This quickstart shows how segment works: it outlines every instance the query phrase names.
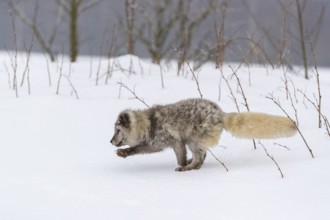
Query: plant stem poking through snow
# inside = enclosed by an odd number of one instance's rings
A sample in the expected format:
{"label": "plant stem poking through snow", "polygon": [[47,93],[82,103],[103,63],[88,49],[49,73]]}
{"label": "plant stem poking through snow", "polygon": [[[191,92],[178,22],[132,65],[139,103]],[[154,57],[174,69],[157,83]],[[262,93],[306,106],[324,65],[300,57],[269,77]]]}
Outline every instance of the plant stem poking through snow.
{"label": "plant stem poking through snow", "polygon": [[220,70],[222,77],[224,80],[229,90],[233,100],[236,106],[237,111],[240,112],[240,111],[237,100],[233,92],[228,80],[224,75],[222,68],[220,68]]}
{"label": "plant stem poking through snow", "polygon": [[224,163],[217,158],[209,148],[208,151],[222,166],[226,169],[227,173],[229,170]]}
{"label": "plant stem poking through snow", "polygon": [[[229,65],[229,67],[232,71],[234,76],[235,76],[236,79],[241,93],[244,100],[244,105],[246,108],[249,113],[250,111],[250,109],[248,104],[247,99],[245,95],[244,91],[239,78],[236,72],[238,70],[234,70],[232,66]],[[256,144],[255,139],[252,140],[253,142],[254,149],[256,149]],[[241,65],[240,64],[238,68],[240,68]]]}
{"label": "plant stem poking through snow", "polygon": [[323,118],[326,130],[329,137],[330,137],[330,127],[329,122],[327,118],[324,114],[321,113],[320,105],[319,105],[314,102],[309,98],[307,96],[303,91],[299,90],[297,91],[302,94],[307,100],[307,101],[311,103],[319,114],[319,116]]}
{"label": "plant stem poking through snow", "polygon": [[317,103],[318,119],[318,125],[320,129],[322,127],[322,123],[321,119],[322,115],[321,110],[321,101],[322,99],[320,87],[320,78],[317,66],[316,58],[313,46],[311,39],[310,39],[308,34],[306,32],[306,36],[309,42],[310,48],[313,56],[314,66],[316,74],[317,83],[318,89],[318,99],[316,99]]}
{"label": "plant stem poking through snow", "polygon": [[11,18],[11,22],[13,30],[14,36],[14,45],[15,49],[14,58],[11,57],[11,64],[13,71],[13,89],[15,92],[16,98],[18,98],[18,88],[17,75],[18,63],[17,59],[18,53],[17,34],[17,32],[16,23],[12,13],[10,13]]}
{"label": "plant stem poking through snow", "polygon": [[266,96],[266,98],[271,100],[273,101],[275,105],[277,105],[288,118],[292,121],[296,128],[303,141],[304,142],[306,147],[308,148],[309,152],[313,159],[314,157],[314,155],[311,148],[309,146],[301,131],[297,125],[296,123],[283,108],[280,103],[278,99],[277,99],[272,95],[268,96]]}
{"label": "plant stem poking through snow", "polygon": [[197,86],[197,89],[201,98],[203,98],[203,96],[200,89],[199,82],[196,76],[194,71],[191,67],[188,61],[186,61],[187,65],[193,76],[195,82]]}
{"label": "plant stem poking through snow", "polygon": [[273,156],[269,155],[268,151],[267,150],[263,144],[259,141],[258,144],[262,146],[267,156],[274,162],[277,167],[277,169],[278,169],[280,173],[282,178],[284,178],[284,177],[283,173],[281,169],[276,161]]}
{"label": "plant stem poking through snow", "polygon": [[119,88],[124,88],[130,92],[134,97],[134,99],[136,99],[143,103],[145,106],[149,108],[150,107],[143,99],[143,98],[138,97],[135,92],[135,89],[133,90],[128,87],[128,86],[121,82],[116,83],[121,87]]}
{"label": "plant stem poking through snow", "polygon": [[72,91],[73,91],[75,95],[77,100],[79,100],[79,97],[77,91],[71,81],[68,76],[64,75],[61,76],[65,78],[66,78],[70,85],[72,89]]}
{"label": "plant stem poking through snow", "polygon": [[275,142],[273,144],[284,148],[288,150],[289,150],[291,149],[286,146]]}

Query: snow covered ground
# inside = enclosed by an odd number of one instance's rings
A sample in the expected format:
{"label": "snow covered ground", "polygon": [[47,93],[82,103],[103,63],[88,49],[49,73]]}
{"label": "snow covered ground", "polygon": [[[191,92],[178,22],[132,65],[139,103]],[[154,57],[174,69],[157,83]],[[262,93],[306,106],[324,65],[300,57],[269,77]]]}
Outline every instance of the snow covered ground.
{"label": "snow covered ground", "polygon": [[[200,96],[188,67],[181,77],[176,74],[175,63],[162,65],[165,89],[161,88],[160,68],[147,61],[128,56],[117,58],[113,74],[105,86],[105,74],[109,61],[86,57],[69,66],[67,59],[49,64],[52,86],[49,85],[46,57],[33,53],[29,64],[31,95],[28,94],[27,81],[18,90],[18,99],[11,88],[13,83],[13,72],[8,54],[0,52],[0,220],[99,219],[230,219],[314,219],[323,220],[330,219],[330,140],[324,128],[318,129],[318,116],[313,106],[296,90],[300,89],[314,101],[313,94],[317,94],[317,85],[313,72],[310,80],[304,80],[301,73],[288,73],[289,87],[297,110],[300,128],[316,158],[311,157],[304,143],[299,135],[286,139],[262,141],[270,155],[274,156],[284,175],[282,179],[275,165],[258,143],[255,151],[251,140],[236,139],[224,131],[218,146],[212,148],[212,152],[230,169],[228,173],[213,156],[208,154],[204,165],[199,171],[175,172],[176,164],[174,153],[170,150],[154,154],[130,157],[125,159],[117,157],[115,153],[116,148],[109,143],[117,113],[126,108],[145,108],[144,104],[134,98],[128,90],[119,86],[117,82],[122,82],[130,88],[149,105],[171,103],[182,99]],[[257,66],[248,67],[244,66],[237,71],[251,111],[257,111],[281,115],[285,114],[266,96],[271,94],[280,100],[281,104],[291,117],[296,118],[290,100],[286,99],[283,70]],[[225,112],[237,111],[230,92],[219,70],[209,63],[196,72],[203,97],[217,102]],[[322,102],[322,112],[330,118],[330,69],[319,69],[321,80]],[[229,83],[242,111],[246,111],[235,77],[229,77]],[[18,57],[17,79],[20,84],[26,61],[25,54]],[[78,101],[67,78],[61,77],[59,95],[56,94],[60,70],[68,76],[79,97]],[[225,63],[223,71],[225,78],[233,73],[230,67]],[[97,87],[95,81],[98,71],[100,78]],[[129,74],[130,65],[133,72]]]}

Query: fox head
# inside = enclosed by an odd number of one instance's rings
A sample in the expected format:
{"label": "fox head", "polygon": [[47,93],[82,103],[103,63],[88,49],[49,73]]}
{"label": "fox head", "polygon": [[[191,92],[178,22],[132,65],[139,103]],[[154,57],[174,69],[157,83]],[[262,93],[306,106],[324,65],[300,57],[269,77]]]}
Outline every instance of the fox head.
{"label": "fox head", "polygon": [[126,145],[133,147],[138,145],[145,141],[149,136],[150,121],[146,115],[143,111],[137,111],[125,110],[119,114],[118,118],[115,124],[115,128],[114,135],[110,142],[117,147],[120,147]]}
{"label": "fox head", "polygon": [[111,140],[110,143],[118,147],[126,145],[129,145],[128,138],[130,136],[131,120],[128,112],[127,111],[123,111],[125,112],[120,113],[116,122],[115,123],[115,128],[114,135]]}

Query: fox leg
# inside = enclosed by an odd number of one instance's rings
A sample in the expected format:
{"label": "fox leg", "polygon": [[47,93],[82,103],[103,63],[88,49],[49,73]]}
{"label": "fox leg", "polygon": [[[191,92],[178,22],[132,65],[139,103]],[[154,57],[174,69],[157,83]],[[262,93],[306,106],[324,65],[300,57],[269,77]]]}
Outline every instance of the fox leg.
{"label": "fox leg", "polygon": [[158,152],[163,150],[163,148],[161,147],[153,147],[146,145],[138,145],[138,146],[126,148],[124,149],[118,149],[117,151],[117,155],[120,157],[126,158],[127,156],[131,156],[137,154],[142,154]]}
{"label": "fox leg", "polygon": [[[193,160],[193,158],[191,158],[187,160],[187,164],[190,164]],[[206,153],[205,151],[203,162],[205,159],[207,154]]]}
{"label": "fox leg", "polygon": [[188,145],[189,147],[192,152],[192,158],[191,162],[187,165],[186,166],[177,168],[176,171],[186,171],[194,169],[199,169],[203,164],[204,160],[206,156],[206,151],[202,148],[201,148],[199,144],[194,144],[196,143]]}
{"label": "fox leg", "polygon": [[185,166],[186,166],[187,162],[186,153],[187,155],[186,146],[185,148],[185,143],[183,142],[177,142],[173,147],[174,151],[176,155],[178,165],[182,167]]}

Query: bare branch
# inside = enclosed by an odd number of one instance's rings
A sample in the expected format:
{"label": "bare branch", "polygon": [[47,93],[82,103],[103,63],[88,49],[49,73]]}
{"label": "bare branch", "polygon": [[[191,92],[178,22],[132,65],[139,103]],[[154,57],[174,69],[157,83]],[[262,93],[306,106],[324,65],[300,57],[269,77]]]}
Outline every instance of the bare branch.
{"label": "bare branch", "polygon": [[322,117],[321,108],[322,98],[320,86],[320,76],[318,70],[316,59],[315,53],[314,50],[313,44],[307,33],[306,32],[306,36],[309,42],[310,48],[313,56],[314,66],[316,73],[317,84],[318,90],[317,108],[318,113],[319,117],[319,123],[318,125],[320,129],[322,127],[322,123],[321,118]]}
{"label": "bare branch", "polygon": [[208,151],[220,164],[224,167],[227,172],[229,171],[229,170],[223,162],[216,157],[210,149],[208,149]]}
{"label": "bare branch", "polygon": [[[20,19],[20,20],[30,28],[35,36],[38,42],[46,53],[48,54],[52,62],[56,61],[55,60],[55,57],[51,48],[51,45],[47,44],[47,43],[43,37],[37,25],[36,26],[36,22],[28,18],[16,4],[11,0],[5,0],[14,12]],[[38,7],[36,6],[34,14],[34,19],[35,21],[36,17]]]}
{"label": "bare branch", "polygon": [[221,67],[220,70],[223,80],[224,79],[227,86],[230,92],[232,98],[236,106],[238,112],[240,112],[240,109],[236,98],[233,92],[228,80],[224,75]]}
{"label": "bare branch", "polygon": [[[232,70],[233,74],[235,77],[237,81],[238,85],[240,89],[240,91],[244,100],[244,104],[248,112],[249,111],[250,111],[249,105],[248,104],[247,99],[245,95],[244,91],[239,78],[236,72],[232,67],[233,66],[229,65],[230,69]],[[254,149],[256,149],[256,143],[254,138],[253,141]]]}
{"label": "bare branch", "polygon": [[244,100],[244,106],[246,107],[247,111],[250,111],[248,104],[247,99],[246,97],[243,89],[239,78],[236,72],[230,64],[229,67],[232,70],[233,74],[235,77],[237,81],[238,85],[240,89],[240,91]]}
{"label": "bare branch", "polygon": [[65,80],[66,78],[69,83],[75,95],[77,100],[79,100],[79,98],[78,93],[76,89],[72,83],[69,77],[65,75],[62,75],[63,78],[64,76]]}
{"label": "bare branch", "polygon": [[[91,2],[90,2],[83,5],[81,7],[80,11],[81,13],[86,11],[91,8],[95,6],[105,0],[96,0]],[[80,0],[80,1],[82,4],[84,0]]]}
{"label": "bare branch", "polygon": [[296,0],[296,5],[298,17],[298,22],[299,28],[301,53],[303,63],[305,72],[305,78],[308,79],[309,79],[308,70],[308,64],[306,50],[305,46],[304,29],[304,24],[302,14],[302,8],[300,4],[300,0]]}
{"label": "bare branch", "polygon": [[129,92],[135,97],[133,98],[138,100],[142,103],[147,107],[149,108],[150,107],[143,99],[136,95],[135,91],[129,88],[128,86],[121,82],[116,83],[122,88],[122,87],[129,91]]}
{"label": "bare branch", "polygon": [[284,148],[288,150],[292,150],[291,149],[284,145],[277,143],[273,143],[273,144]]}
{"label": "bare branch", "polygon": [[313,159],[314,157],[314,155],[311,148],[309,146],[306,140],[301,131],[297,125],[296,123],[284,109],[281,105],[279,101],[280,100],[278,100],[272,95],[268,95],[270,96],[266,96],[266,98],[271,100],[275,103],[274,104],[278,106],[282,111],[292,122],[296,128],[309,152],[312,157]]}
{"label": "bare branch", "polygon": [[56,1],[58,4],[59,5],[68,13],[70,12],[70,7],[69,3],[64,0],[56,0]]}
{"label": "bare branch", "polygon": [[34,38],[32,38],[31,42],[29,47],[27,48],[26,44],[24,43],[26,54],[26,63],[22,78],[21,85],[22,88],[24,82],[25,76],[26,75],[27,75],[28,91],[29,96],[31,94],[30,81],[30,76],[29,72],[30,72],[29,64],[31,55],[31,51],[33,47],[34,43]]}
{"label": "bare branch", "polygon": [[[18,93],[17,76],[18,63],[17,59],[18,53],[17,36],[17,32],[16,23],[12,13],[10,13],[11,21],[12,26],[13,30],[14,37],[13,38],[14,42],[15,50],[13,57],[10,56],[11,64],[13,72],[13,88],[15,92],[16,96],[17,99],[18,97]],[[9,52],[8,53],[9,55]]]}
{"label": "bare branch", "polygon": [[266,154],[274,163],[277,167],[277,168],[280,173],[282,178],[284,178],[284,177],[283,173],[281,169],[276,161],[273,156],[269,155],[268,151],[267,150],[263,144],[259,141],[258,144],[262,146]]}
{"label": "bare branch", "polygon": [[188,61],[186,61],[187,65],[188,65],[189,69],[191,72],[193,76],[195,82],[197,86],[197,89],[201,98],[203,98],[203,96],[201,92],[198,80],[195,74]]}

